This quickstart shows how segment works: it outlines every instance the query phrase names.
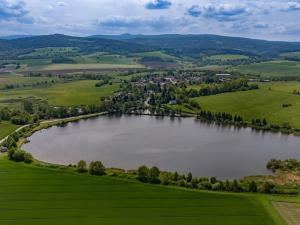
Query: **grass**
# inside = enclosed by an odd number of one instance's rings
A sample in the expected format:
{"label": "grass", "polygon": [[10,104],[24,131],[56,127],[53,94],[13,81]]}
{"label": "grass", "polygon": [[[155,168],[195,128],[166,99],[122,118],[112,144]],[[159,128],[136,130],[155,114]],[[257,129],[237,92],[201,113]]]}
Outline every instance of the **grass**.
{"label": "grass", "polygon": [[110,64],[129,65],[138,65],[137,62],[136,58],[128,57],[115,54],[111,54],[100,52],[96,53],[94,53],[89,55],[79,56],[74,58],[77,63],[82,64],[98,64],[96,63],[103,64]]}
{"label": "grass", "polygon": [[208,59],[214,60],[227,61],[237,60],[248,59],[249,57],[244,55],[232,54],[221,54],[219,55],[213,55],[208,57]]}
{"label": "grass", "polygon": [[299,76],[300,74],[300,62],[288,61],[267,61],[269,62],[264,62],[248,65],[246,65],[235,67],[234,71],[235,70],[237,70],[243,73],[249,74],[262,75],[260,76],[270,77],[275,76],[273,77],[280,76]]}
{"label": "grass", "polygon": [[20,126],[12,124],[10,122],[6,121],[0,121],[0,140],[1,140],[10,134],[14,131]]}
{"label": "grass", "polygon": [[66,83],[61,83],[53,85],[49,87],[41,87],[26,89],[17,89],[2,91],[0,91],[0,103],[11,102],[13,104],[20,103],[24,99],[29,97],[39,99],[45,99],[49,100],[49,103],[53,105],[64,106],[72,106],[95,104],[100,104],[100,98],[111,94],[118,89],[119,85],[118,84],[108,85],[100,87],[95,87],[96,81],[84,80],[86,81],[77,81]]}
{"label": "grass", "polygon": [[135,65],[116,64],[101,64],[95,63],[93,64],[54,64],[43,66],[38,66],[33,68],[36,70],[48,71],[55,70],[70,70],[89,69],[124,69],[143,68],[143,66],[137,64]]}
{"label": "grass", "polygon": [[168,54],[163,51],[153,51],[151,52],[146,52],[134,54],[134,56],[143,57],[152,57],[159,58],[165,61],[173,61],[177,59],[177,58]]}
{"label": "grass", "polygon": [[[290,123],[293,127],[300,128],[300,96],[292,94],[293,90],[300,90],[300,82],[273,82],[271,83],[260,84],[260,89],[249,91],[228,93],[204,97],[195,98],[205,110],[208,110],[216,112],[227,112],[234,115],[239,115],[250,121],[254,118],[265,118],[272,123],[281,125],[286,122]],[[291,107],[286,108],[282,107],[282,104],[291,104]]]}
{"label": "grass", "polygon": [[27,85],[34,85],[38,83],[44,82],[46,81],[50,83],[53,81],[57,82],[61,79],[54,77],[25,77],[21,75],[15,74],[4,75],[4,74],[0,75],[0,89],[2,89],[6,87],[6,85],[20,85],[18,86]]}
{"label": "grass", "polygon": [[134,181],[109,177],[95,177],[85,174],[81,175],[68,170],[53,169],[9,162],[2,156],[0,160],[0,197],[1,201],[0,210],[0,225],[70,225],[93,224],[112,225],[153,225],[161,225],[165,224],[180,225],[186,224],[195,225],[211,225],[215,224],[230,225],[271,225],[275,224],[261,203],[255,198],[234,194],[186,191],[139,183]]}

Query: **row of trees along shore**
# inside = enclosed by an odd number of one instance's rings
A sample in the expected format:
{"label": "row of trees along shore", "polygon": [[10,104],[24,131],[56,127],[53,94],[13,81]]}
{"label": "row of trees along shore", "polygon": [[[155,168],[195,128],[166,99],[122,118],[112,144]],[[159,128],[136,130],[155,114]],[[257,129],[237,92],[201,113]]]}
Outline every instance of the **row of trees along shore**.
{"label": "row of trees along shore", "polygon": [[196,119],[200,121],[205,122],[211,123],[215,122],[218,124],[230,125],[234,125],[242,127],[244,127],[248,126],[253,128],[254,129],[268,131],[278,132],[289,133],[296,133],[300,132],[300,130],[292,128],[290,124],[289,123],[285,123],[281,125],[274,124],[270,124],[266,119],[267,118],[259,119],[254,119],[253,118],[251,122],[245,120],[245,119],[238,115],[232,115],[228,113],[224,112],[216,112],[206,111],[202,110],[197,114]]}
{"label": "row of trees along shore", "polygon": [[[134,172],[134,177],[141,182],[145,183],[166,185],[175,186],[194,189],[218,191],[237,192],[265,193],[268,194],[277,194],[298,195],[298,191],[293,189],[294,190],[284,190],[277,186],[271,182],[262,182],[239,180],[236,179],[232,180],[221,181],[214,177],[201,177],[203,178],[194,177],[191,172],[186,175],[182,175],[177,173],[165,172],[161,172],[158,167],[153,167],[149,168],[144,165],[139,167],[137,171]],[[100,161],[96,161],[90,162],[89,167],[85,161],[82,160],[78,162],[76,168],[78,173],[87,173],[98,176],[107,175],[106,170],[102,163]],[[118,176],[118,174],[113,174],[113,176]]]}

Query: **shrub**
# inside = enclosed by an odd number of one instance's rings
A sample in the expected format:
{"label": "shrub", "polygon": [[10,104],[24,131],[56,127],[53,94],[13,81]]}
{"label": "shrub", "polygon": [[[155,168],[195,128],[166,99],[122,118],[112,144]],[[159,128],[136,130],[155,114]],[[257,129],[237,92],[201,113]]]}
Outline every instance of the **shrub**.
{"label": "shrub", "polygon": [[77,170],[79,173],[83,173],[87,172],[87,165],[85,161],[83,160],[82,160],[78,162],[77,166]]}
{"label": "shrub", "polygon": [[148,181],[151,183],[155,184],[160,183],[159,177],[160,173],[160,171],[157,167],[153,167],[149,170]]}
{"label": "shrub", "polygon": [[148,180],[149,171],[148,167],[147,167],[143,165],[144,166],[140,166],[138,169],[138,177],[137,179],[143,182],[147,182]]}
{"label": "shrub", "polygon": [[90,164],[89,168],[89,172],[91,175],[95,175],[100,176],[105,174],[105,168],[102,163],[103,162],[97,161],[92,161]]}
{"label": "shrub", "polygon": [[33,157],[30,153],[26,152],[25,151],[24,158],[24,162],[28,164],[32,163],[33,159]]}

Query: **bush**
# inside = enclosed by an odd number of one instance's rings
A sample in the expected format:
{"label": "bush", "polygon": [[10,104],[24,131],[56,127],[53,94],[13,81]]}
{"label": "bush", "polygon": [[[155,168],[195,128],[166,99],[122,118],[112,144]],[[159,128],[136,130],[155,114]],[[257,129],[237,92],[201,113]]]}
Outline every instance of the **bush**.
{"label": "bush", "polygon": [[147,167],[143,165],[144,166],[140,166],[138,169],[138,175],[137,179],[143,182],[147,182],[148,180],[149,171],[148,167]]}
{"label": "bush", "polygon": [[103,162],[97,161],[92,161],[90,164],[89,168],[89,172],[92,176],[93,175],[101,176],[105,174],[105,168],[102,163]]}
{"label": "bush", "polygon": [[82,160],[78,162],[77,166],[77,170],[79,173],[83,173],[87,172],[87,165],[85,161],[83,160]]}
{"label": "bush", "polygon": [[149,170],[148,181],[149,182],[155,184],[160,183],[159,177],[160,173],[160,171],[157,167],[153,167]]}
{"label": "bush", "polygon": [[24,158],[24,162],[28,164],[32,163],[33,159],[33,157],[30,153],[26,152],[25,153]]}

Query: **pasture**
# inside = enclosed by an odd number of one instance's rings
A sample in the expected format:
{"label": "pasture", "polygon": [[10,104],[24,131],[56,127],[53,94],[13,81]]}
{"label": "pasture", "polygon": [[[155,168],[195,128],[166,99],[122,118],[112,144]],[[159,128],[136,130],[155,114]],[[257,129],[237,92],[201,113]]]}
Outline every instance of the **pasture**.
{"label": "pasture", "polygon": [[[300,95],[293,94],[293,90],[300,90],[300,82],[273,82],[269,83],[262,83],[259,90],[255,90],[240,92],[227,93],[210,96],[194,98],[201,105],[203,109],[215,112],[226,112],[235,115],[239,115],[250,121],[254,118],[266,118],[270,123],[282,125],[284,123],[289,123],[292,127],[300,128]],[[291,107],[283,107],[283,104],[291,104]]]}
{"label": "pasture", "polygon": [[100,104],[100,98],[111,94],[118,89],[119,85],[118,84],[108,85],[100,87],[95,87],[95,84],[99,81],[85,80],[83,81],[76,81],[72,82],[55,84],[51,86],[45,87],[38,87],[34,88],[18,89],[6,90],[0,91],[0,103],[19,103],[26,98],[31,98],[43,100],[48,100],[50,104],[60,106],[74,106],[94,104]]}
{"label": "pasture", "polygon": [[272,77],[293,76],[299,76],[300,74],[300,62],[290,61],[286,61],[282,60],[284,61],[270,61],[252,64],[250,65],[244,65],[233,68],[233,70],[236,70],[246,74],[259,75],[263,76],[264,77]]}
{"label": "pasture", "polygon": [[7,225],[79,225],[83,224],[121,225],[161,225],[165,224],[180,225],[186,224],[195,225],[215,225],[219,224],[226,225],[267,225],[284,224],[279,221],[275,223],[272,218],[277,221],[276,216],[269,213],[260,200],[250,196],[236,194],[189,191],[164,187],[160,186],[143,184],[136,181],[110,177],[97,177],[86,174],[79,174],[69,169],[53,169],[10,162],[0,155],[0,196],[1,200],[0,211],[0,224]]}

